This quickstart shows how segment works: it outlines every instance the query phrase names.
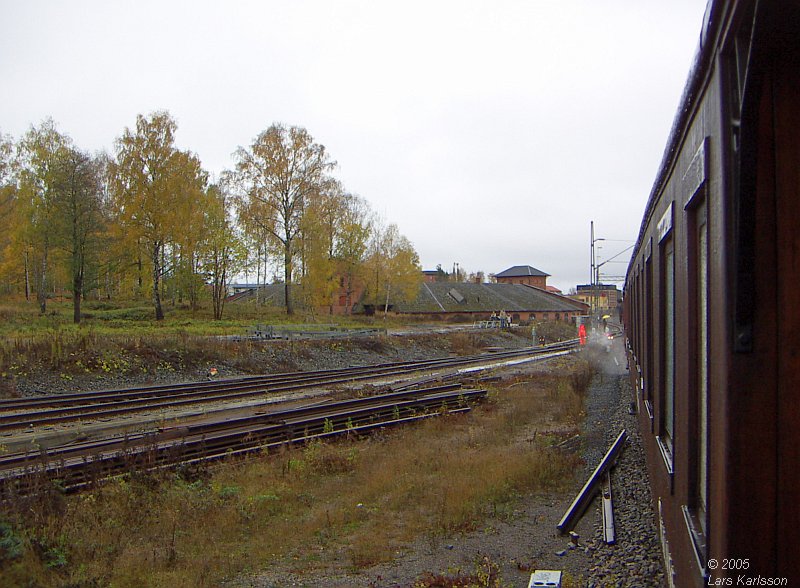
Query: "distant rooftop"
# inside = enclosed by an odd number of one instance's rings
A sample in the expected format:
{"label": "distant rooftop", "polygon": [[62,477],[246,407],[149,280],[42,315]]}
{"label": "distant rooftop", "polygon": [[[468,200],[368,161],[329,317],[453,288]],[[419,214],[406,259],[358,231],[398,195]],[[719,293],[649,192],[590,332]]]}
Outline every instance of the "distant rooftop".
{"label": "distant rooftop", "polygon": [[551,275],[528,265],[519,265],[507,269],[502,272],[495,275],[496,278],[505,278],[529,276],[535,276],[546,277]]}
{"label": "distant rooftop", "polygon": [[573,312],[577,310],[583,310],[584,306],[571,299],[530,286],[525,285],[501,283],[494,284],[486,283],[479,284],[473,283],[434,282],[421,284],[416,300],[393,304],[394,311],[402,313],[453,313],[488,312],[502,310],[509,312],[527,311],[532,312]]}
{"label": "distant rooftop", "polygon": [[578,292],[585,291],[590,291],[594,289],[601,290],[620,290],[616,284],[603,284],[601,283],[592,285],[590,284],[585,284],[577,285],[576,289]]}

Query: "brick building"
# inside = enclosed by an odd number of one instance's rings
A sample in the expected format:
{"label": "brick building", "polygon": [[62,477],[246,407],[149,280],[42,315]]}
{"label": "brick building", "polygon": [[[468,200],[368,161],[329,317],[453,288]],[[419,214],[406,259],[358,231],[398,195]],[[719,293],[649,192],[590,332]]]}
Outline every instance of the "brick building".
{"label": "brick building", "polygon": [[[389,303],[389,313],[426,320],[431,319],[473,321],[488,319],[493,312],[505,310],[515,323],[541,321],[560,321],[573,322],[577,316],[585,315],[588,311],[587,305],[569,298],[555,294],[542,289],[524,284],[509,284],[437,282],[432,283],[422,282],[415,301]],[[380,311],[380,307],[358,305],[354,311],[358,313],[363,312],[369,314]]]}
{"label": "brick building", "polygon": [[495,278],[498,283],[513,284],[519,284],[531,286],[546,290],[547,286],[546,282],[549,274],[528,265],[522,265],[509,268],[495,275]]}
{"label": "brick building", "polygon": [[598,284],[594,285],[578,285],[576,289],[577,293],[571,297],[575,299],[599,310],[616,309],[621,302],[622,297],[622,293],[614,284]]}

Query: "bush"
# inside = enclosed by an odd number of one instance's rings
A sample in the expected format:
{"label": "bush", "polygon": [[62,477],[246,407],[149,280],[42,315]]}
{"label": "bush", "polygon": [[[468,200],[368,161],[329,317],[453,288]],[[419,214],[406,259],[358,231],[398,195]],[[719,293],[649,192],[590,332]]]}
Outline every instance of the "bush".
{"label": "bush", "polygon": [[0,522],[0,563],[10,560],[16,559],[22,556],[23,552],[23,540],[15,534],[14,530],[10,524],[6,522]]}

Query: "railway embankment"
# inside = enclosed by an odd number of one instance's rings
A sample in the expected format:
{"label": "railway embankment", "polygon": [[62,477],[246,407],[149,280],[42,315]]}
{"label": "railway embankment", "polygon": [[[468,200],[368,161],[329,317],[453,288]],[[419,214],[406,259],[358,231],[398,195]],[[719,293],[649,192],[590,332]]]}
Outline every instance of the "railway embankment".
{"label": "railway embankment", "polygon": [[57,356],[19,346],[18,356],[9,358],[0,375],[0,397],[27,397],[48,394],[194,382],[205,379],[212,368],[216,371],[216,379],[221,379],[260,374],[339,369],[352,366],[401,361],[412,361],[478,353],[488,348],[516,348],[528,344],[527,331],[522,330],[487,330],[467,332],[432,332],[421,330],[400,336],[382,336],[328,341],[232,340],[209,337],[195,337],[133,340],[124,342],[113,340],[103,342],[104,350],[98,352],[99,342],[74,343],[74,348],[64,343]]}

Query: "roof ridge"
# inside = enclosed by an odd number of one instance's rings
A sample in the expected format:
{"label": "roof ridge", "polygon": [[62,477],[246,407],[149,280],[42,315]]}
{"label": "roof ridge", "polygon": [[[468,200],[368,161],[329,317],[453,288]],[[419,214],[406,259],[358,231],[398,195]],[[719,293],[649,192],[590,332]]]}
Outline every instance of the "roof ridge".
{"label": "roof ridge", "polygon": [[546,277],[551,275],[530,265],[514,265],[494,275],[497,277],[507,277],[530,276]]}

